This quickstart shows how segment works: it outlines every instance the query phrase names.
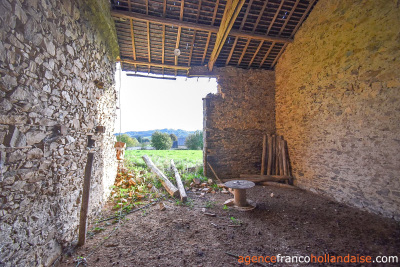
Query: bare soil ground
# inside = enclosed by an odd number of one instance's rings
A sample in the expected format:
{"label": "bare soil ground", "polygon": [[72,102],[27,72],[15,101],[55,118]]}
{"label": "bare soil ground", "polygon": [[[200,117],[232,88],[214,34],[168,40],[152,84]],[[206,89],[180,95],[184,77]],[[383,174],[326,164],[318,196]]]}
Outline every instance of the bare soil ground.
{"label": "bare soil ground", "polygon": [[[187,205],[179,205],[173,200],[164,200],[165,210],[161,211],[158,204],[141,211],[130,214],[118,224],[105,225],[107,222],[89,226],[89,230],[96,226],[106,228],[88,240],[85,246],[64,255],[59,266],[77,266],[75,260],[80,256],[85,257],[89,266],[248,266],[244,263],[239,263],[237,258],[227,255],[226,251],[241,256],[301,255],[305,256],[314,255],[320,256],[326,254],[338,256],[355,255],[371,256],[392,255],[400,257],[400,224],[396,221],[367,213],[338,203],[306,191],[272,186],[256,186],[248,191],[248,198],[258,203],[254,211],[241,212],[232,208],[223,209],[224,200],[232,198],[232,194],[206,194],[204,198],[194,193],[189,193],[190,201]],[[313,266],[380,266],[377,264],[331,264],[313,264]],[[276,263],[275,266],[307,266],[307,264],[286,263]],[[103,215],[115,213],[108,206]],[[215,213],[215,217],[205,216],[204,212]],[[380,265],[383,266],[398,266],[400,263]],[[265,267],[275,265],[270,263],[263,263]],[[114,229],[119,226],[108,239],[106,239]]]}

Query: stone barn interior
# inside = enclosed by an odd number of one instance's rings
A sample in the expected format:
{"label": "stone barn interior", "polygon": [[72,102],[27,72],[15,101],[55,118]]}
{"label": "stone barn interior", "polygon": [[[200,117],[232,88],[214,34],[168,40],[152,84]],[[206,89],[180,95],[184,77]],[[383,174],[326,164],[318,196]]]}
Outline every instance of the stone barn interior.
{"label": "stone barn interior", "polygon": [[[120,62],[123,71],[149,74],[158,76],[217,77],[219,94],[204,97],[204,174],[214,179],[215,172],[222,179],[238,178],[242,173],[258,175],[263,164],[263,139],[265,135],[283,136],[287,144],[288,170],[298,191],[278,187],[283,197],[274,199],[269,187],[258,187],[253,196],[270,201],[285,201],[289,211],[301,210],[301,203],[296,203],[297,194],[303,194],[318,207],[333,205],[358,216],[341,223],[335,214],[323,214],[314,208],[310,220],[324,216],[346,233],[338,236],[329,235],[314,247],[329,245],[326,240],[347,240],[346,234],[368,247],[371,243],[362,237],[363,229],[352,225],[365,221],[370,227],[365,235],[376,232],[383,236],[369,250],[348,248],[348,253],[383,254],[398,252],[400,248],[400,42],[400,1],[371,0],[112,0],[40,0],[3,0],[0,4],[0,100],[0,266],[57,266],[66,248],[73,246],[77,240],[85,174],[89,154],[94,155],[87,215],[90,220],[97,216],[106,202],[117,171],[114,130],[118,95],[115,83],[116,62]],[[273,203],[261,201],[257,209],[247,217],[250,223],[262,217],[264,221],[256,235],[288,254],[308,254],[310,250],[295,246],[312,237],[312,233],[286,236],[268,234],[268,229],[287,223],[288,214],[278,212],[272,217]],[[238,266],[237,259],[228,264],[216,241],[208,249],[194,243],[195,259],[179,260],[180,251],[173,253],[175,260],[168,259],[168,253],[152,256],[138,263],[120,261],[127,266]],[[243,255],[275,255],[281,252],[260,244],[255,248],[241,247]],[[116,259],[129,256],[116,253],[106,263],[100,258],[90,266],[106,266],[119,265]],[[242,243],[232,237],[242,230],[227,227],[233,243]],[[201,235],[210,240],[219,236],[206,230]],[[254,234],[249,226],[243,237]],[[176,229],[184,228],[185,223],[179,222]],[[147,218],[136,219],[146,225]],[[325,225],[314,225],[322,231]],[[248,242],[259,240],[252,236]],[[108,249],[119,249],[111,244]],[[345,232],[348,226],[354,232]],[[157,224],[170,219],[162,218]],[[143,242],[149,247],[158,246]]]}

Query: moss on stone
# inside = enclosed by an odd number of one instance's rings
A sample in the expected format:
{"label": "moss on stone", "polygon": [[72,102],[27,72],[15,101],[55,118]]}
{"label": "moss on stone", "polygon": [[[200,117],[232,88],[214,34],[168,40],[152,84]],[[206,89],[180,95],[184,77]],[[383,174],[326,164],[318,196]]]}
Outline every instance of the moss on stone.
{"label": "moss on stone", "polygon": [[110,2],[107,0],[86,0],[84,2],[86,14],[88,15],[87,18],[94,27],[98,30],[101,37],[107,45],[113,59],[114,61],[119,55],[119,48],[115,26],[114,22],[111,16],[110,9]]}

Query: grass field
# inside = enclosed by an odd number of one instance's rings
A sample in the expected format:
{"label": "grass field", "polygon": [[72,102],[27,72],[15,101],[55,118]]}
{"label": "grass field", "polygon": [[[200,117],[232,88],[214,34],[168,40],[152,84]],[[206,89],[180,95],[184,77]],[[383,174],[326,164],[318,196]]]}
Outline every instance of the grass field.
{"label": "grass field", "polygon": [[147,167],[145,163],[142,158],[143,155],[148,155],[152,160],[155,165],[162,171],[168,175],[169,170],[170,166],[170,160],[173,159],[175,164],[181,175],[184,180],[189,180],[195,177],[202,177],[203,173],[203,154],[202,150],[126,150],[125,153],[125,160],[127,168],[142,168],[146,169]]}

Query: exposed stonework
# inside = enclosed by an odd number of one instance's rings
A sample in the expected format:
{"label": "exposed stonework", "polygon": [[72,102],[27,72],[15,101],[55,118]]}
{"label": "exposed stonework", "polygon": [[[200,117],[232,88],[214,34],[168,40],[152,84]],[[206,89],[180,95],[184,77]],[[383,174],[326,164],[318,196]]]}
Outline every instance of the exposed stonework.
{"label": "exposed stonework", "polygon": [[274,86],[275,76],[273,71],[257,70],[247,70],[231,68],[217,69],[218,75],[219,94],[215,95],[209,95],[203,100],[204,108],[204,150],[205,164],[204,168],[208,176],[212,177],[213,175],[207,164],[207,160],[210,163],[220,178],[236,178],[240,173],[259,174],[261,162],[263,133],[275,133],[275,121]]}
{"label": "exposed stonework", "polygon": [[288,46],[276,68],[276,109],[277,133],[284,136],[287,141],[294,174],[298,186],[330,196],[336,199],[364,209],[400,220],[400,79],[400,10],[398,1],[373,0],[361,1],[331,0],[319,0],[309,17],[295,37],[294,43]]}
{"label": "exposed stonework", "polygon": [[[85,1],[55,0],[2,0],[0,4],[0,166],[0,266],[49,266],[61,252],[62,247],[76,240],[85,164],[88,151],[87,147],[88,135],[92,135],[96,142],[96,155],[92,175],[90,209],[90,216],[94,215],[103,203],[115,178],[116,166],[113,134],[116,94],[114,86],[115,63],[110,51],[110,41],[104,39],[93,22],[88,20],[97,6],[109,6],[108,1],[103,0],[85,7]],[[99,125],[106,127],[106,133],[96,134],[94,128]],[[95,80],[104,82],[104,89],[100,89],[95,86]]]}

